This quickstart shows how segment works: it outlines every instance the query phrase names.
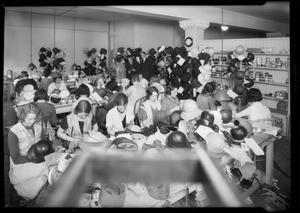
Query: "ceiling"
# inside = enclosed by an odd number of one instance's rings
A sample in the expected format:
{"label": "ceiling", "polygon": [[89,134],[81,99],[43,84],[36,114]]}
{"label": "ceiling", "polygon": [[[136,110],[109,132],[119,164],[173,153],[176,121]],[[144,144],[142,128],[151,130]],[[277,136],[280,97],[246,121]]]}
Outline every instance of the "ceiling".
{"label": "ceiling", "polygon": [[[124,13],[116,12],[101,10],[101,6],[97,6],[97,9],[89,8],[82,6],[71,6],[63,7],[65,6],[49,7],[45,6],[41,7],[35,7],[6,7],[5,10],[10,11],[24,12],[27,13],[46,14],[51,15],[55,14],[59,16],[73,17],[75,12],[77,18],[95,19],[105,21],[117,21],[124,20],[132,18],[152,18],[148,16],[135,15],[128,13]],[[230,11],[249,15],[287,24],[291,23],[290,22],[290,10],[288,2],[276,2],[272,1],[267,3],[263,5],[236,5],[218,6],[216,5],[212,7],[222,8]],[[176,17],[151,17],[155,19],[170,21],[176,21]]]}

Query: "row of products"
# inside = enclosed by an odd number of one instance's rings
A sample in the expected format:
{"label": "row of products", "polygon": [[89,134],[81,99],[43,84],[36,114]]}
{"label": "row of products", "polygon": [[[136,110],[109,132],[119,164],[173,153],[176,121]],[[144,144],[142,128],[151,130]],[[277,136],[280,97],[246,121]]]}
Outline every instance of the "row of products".
{"label": "row of products", "polygon": [[279,59],[281,58],[276,58],[275,61],[271,61],[270,57],[256,57],[256,67],[268,68],[277,69],[289,69],[290,67],[290,60],[288,57],[286,61]]}
{"label": "row of products", "polygon": [[274,82],[272,74],[270,74],[267,72],[263,73],[262,71],[257,71],[255,74],[255,81],[263,81]]}

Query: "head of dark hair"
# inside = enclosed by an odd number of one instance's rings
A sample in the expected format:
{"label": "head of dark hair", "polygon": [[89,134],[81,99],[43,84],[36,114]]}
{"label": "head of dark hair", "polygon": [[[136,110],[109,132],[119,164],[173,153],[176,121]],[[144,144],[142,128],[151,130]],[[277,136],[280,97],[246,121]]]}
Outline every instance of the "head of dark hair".
{"label": "head of dark hair", "polygon": [[153,75],[150,79],[149,84],[152,85],[152,83],[157,82],[159,82],[159,79],[158,75]]}
{"label": "head of dark hair", "polygon": [[74,110],[74,114],[80,113],[82,112],[86,113],[90,113],[92,109],[91,107],[91,103],[90,105],[89,101],[85,100],[81,100],[77,105]]}
{"label": "head of dark hair", "polygon": [[44,71],[43,75],[45,76],[43,77],[46,77],[50,76],[51,72],[52,72],[50,68],[46,68]]}
{"label": "head of dark hair", "polygon": [[246,97],[248,102],[257,102],[262,101],[262,94],[260,90],[256,88],[250,88],[247,92],[247,93]]}
{"label": "head of dark hair", "polygon": [[124,93],[120,93],[116,98],[116,105],[118,106],[122,106],[128,104],[128,98]]}
{"label": "head of dark hair", "polygon": [[216,86],[215,82],[209,82],[207,83],[206,83],[201,93],[203,94],[208,93],[212,93],[216,90]]}
{"label": "head of dark hair", "polygon": [[175,89],[176,89],[175,85],[170,84],[170,86],[169,84],[166,88],[166,92],[165,90],[166,95],[171,95],[171,92]]}
{"label": "head of dark hair", "polygon": [[41,88],[42,89],[38,89],[35,93],[34,102],[38,101],[39,100],[43,100],[48,101],[49,99],[48,94],[47,96],[47,91],[45,89]]}
{"label": "head of dark hair", "polygon": [[140,80],[139,75],[133,75],[131,81],[134,82],[140,82]]}
{"label": "head of dark hair", "polygon": [[159,93],[158,89],[154,86],[150,86],[146,91],[146,98],[148,101],[150,97],[154,92]]}
{"label": "head of dark hair", "polygon": [[75,94],[75,98],[77,99],[82,95],[86,95],[88,98],[90,95],[90,91],[88,86],[84,84],[81,84],[78,88]]}

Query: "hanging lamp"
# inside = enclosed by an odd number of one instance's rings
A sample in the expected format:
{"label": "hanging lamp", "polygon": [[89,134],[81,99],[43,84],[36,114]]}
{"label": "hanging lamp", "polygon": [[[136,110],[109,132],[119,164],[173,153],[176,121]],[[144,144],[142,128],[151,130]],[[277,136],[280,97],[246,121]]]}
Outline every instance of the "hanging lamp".
{"label": "hanging lamp", "polygon": [[75,52],[76,54],[75,47],[76,47],[75,44],[75,32],[76,34],[75,27],[76,26],[75,23],[76,18],[75,15],[76,15],[74,11],[74,50],[73,59],[74,63],[71,65],[70,70],[72,72],[74,72],[75,71],[77,66],[75,62],[76,61],[75,58]]}
{"label": "hanging lamp", "polygon": [[32,68],[32,67],[36,66],[33,64],[32,57],[32,8],[31,6],[30,21],[30,63],[27,68],[30,69],[31,72]]}
{"label": "hanging lamp", "polygon": [[[223,63],[223,30],[221,27],[221,49],[222,47],[221,54],[221,82],[220,87],[216,92],[214,95],[214,99],[220,101],[220,102],[223,106],[224,104],[227,105],[227,103],[231,101],[231,99],[229,95],[228,96],[227,91],[224,90],[222,82]],[[220,26],[223,26],[223,5],[222,8],[222,25]]]}

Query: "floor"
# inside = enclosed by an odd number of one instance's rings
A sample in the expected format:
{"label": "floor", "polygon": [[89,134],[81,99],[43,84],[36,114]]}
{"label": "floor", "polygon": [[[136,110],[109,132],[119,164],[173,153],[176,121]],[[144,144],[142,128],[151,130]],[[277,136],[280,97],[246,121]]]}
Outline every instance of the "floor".
{"label": "floor", "polygon": [[[283,137],[275,141],[274,150],[274,178],[277,183],[274,190],[266,190],[265,191],[266,187],[258,190],[251,195],[249,201],[249,206],[263,208],[269,211],[280,210],[288,210],[291,206],[291,150],[290,141],[285,139],[287,138]],[[6,207],[17,207],[20,205],[12,200],[16,197],[13,197],[14,193],[10,193],[14,190],[13,189],[9,181],[8,173],[9,171],[9,159],[8,155],[4,155],[4,204],[2,204]],[[257,162],[257,168],[264,171],[264,158]],[[3,106],[3,111],[7,110],[7,107],[11,107],[9,103],[6,102]],[[274,193],[274,191],[279,192],[278,194]],[[279,196],[278,195],[279,194],[283,195],[283,197]]]}

